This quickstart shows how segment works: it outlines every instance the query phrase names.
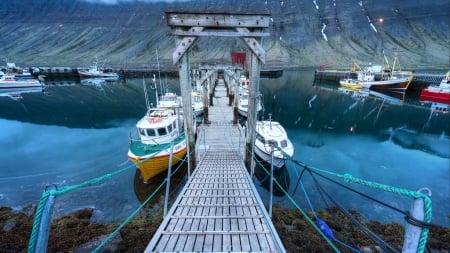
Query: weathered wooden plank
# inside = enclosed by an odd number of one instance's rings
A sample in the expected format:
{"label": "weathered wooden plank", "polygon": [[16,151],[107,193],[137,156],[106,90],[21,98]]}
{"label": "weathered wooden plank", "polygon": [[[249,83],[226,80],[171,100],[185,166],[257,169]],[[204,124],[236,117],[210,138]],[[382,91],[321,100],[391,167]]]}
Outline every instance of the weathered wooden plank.
{"label": "weathered wooden plank", "polygon": [[169,33],[171,35],[179,36],[200,37],[266,37],[271,36],[269,32],[239,31],[229,31],[215,30],[211,30],[196,32],[198,31],[193,31],[189,29],[189,30],[185,31],[179,30],[175,30]]}
{"label": "weathered wooden plank", "polygon": [[239,27],[262,28],[268,28],[270,24],[270,14],[250,14],[228,13],[198,13],[176,12],[166,12],[165,15],[168,26],[179,27],[191,27],[195,26],[210,27],[220,27],[224,28],[229,27]]}

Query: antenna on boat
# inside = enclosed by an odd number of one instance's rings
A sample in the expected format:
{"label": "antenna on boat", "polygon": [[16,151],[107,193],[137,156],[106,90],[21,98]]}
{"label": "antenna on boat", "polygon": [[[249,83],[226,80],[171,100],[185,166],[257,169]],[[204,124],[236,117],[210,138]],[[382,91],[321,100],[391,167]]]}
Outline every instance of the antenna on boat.
{"label": "antenna on boat", "polygon": [[272,128],[272,123],[271,125],[272,121],[272,116],[271,118],[272,114],[272,113],[267,114],[269,115],[269,120],[268,118],[269,122],[269,126],[271,130]]}
{"label": "antenna on boat", "polygon": [[161,78],[160,69],[159,58],[158,54],[158,50],[156,47],[155,52],[156,50],[156,56],[158,71],[158,76],[160,87],[161,92],[162,92],[163,94],[164,90],[162,86]]}
{"label": "antenna on boat", "polygon": [[154,73],[153,76],[152,82],[154,86],[153,90],[154,88],[155,90],[156,104],[158,107],[159,102],[158,93],[158,91],[156,83],[156,78]]}
{"label": "antenna on boat", "polygon": [[390,65],[388,60],[385,54],[384,49],[382,51],[383,56],[388,67],[390,68]]}
{"label": "antenna on boat", "polygon": [[142,83],[144,91],[145,100],[147,109],[151,108],[150,107],[148,96],[146,87],[145,82],[144,76],[143,75],[142,82]]}

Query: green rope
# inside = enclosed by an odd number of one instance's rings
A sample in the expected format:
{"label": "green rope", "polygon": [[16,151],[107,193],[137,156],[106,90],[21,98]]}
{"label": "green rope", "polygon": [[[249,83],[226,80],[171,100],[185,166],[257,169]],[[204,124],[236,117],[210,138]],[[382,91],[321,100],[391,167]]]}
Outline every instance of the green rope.
{"label": "green rope", "polygon": [[120,230],[126,225],[137,215],[139,211],[141,211],[146,204],[151,200],[162,187],[167,181],[167,178],[166,178],[140,206],[127,217],[124,221],[97,246],[93,251],[94,253],[99,251],[103,247],[118,234]]}
{"label": "green rope", "polygon": [[28,247],[28,252],[34,252],[36,247],[36,242],[38,237],[38,233],[40,225],[42,218],[44,208],[47,201],[50,195],[50,191],[45,191],[41,196],[38,207],[36,211],[34,220],[33,224],[32,233],[31,231]]}
{"label": "green rope", "polygon": [[[93,252],[97,252],[116,236],[118,232],[134,218],[140,210],[142,210],[145,205],[151,200],[162,187],[163,185],[167,183],[167,179],[166,177],[161,183],[150,195],[138,208],[134,211],[107,237],[103,240],[101,244],[99,244]],[[171,173],[171,178],[179,169],[180,171],[181,165],[182,163],[187,160],[187,156],[180,161],[182,161],[175,170]]]}
{"label": "green rope", "polygon": [[[288,198],[295,207],[303,216],[312,227],[322,236],[332,249],[336,252],[340,252],[340,251],[336,246],[322,231],[315,223],[307,214],[296,202],[293,198],[281,185],[274,177],[274,181],[281,190]],[[265,168],[259,161],[257,161],[258,163],[264,171],[265,172],[269,175],[271,173],[267,170]]]}
{"label": "green rope", "polygon": [[[324,174],[329,174],[341,178],[343,178],[345,182],[349,183],[354,182],[359,184],[377,189],[380,189],[389,192],[408,197],[416,199],[423,199],[424,203],[424,221],[427,223],[431,223],[432,217],[432,202],[428,195],[421,193],[413,191],[391,186],[369,181],[354,177],[348,173],[344,174],[340,174],[317,168],[308,166],[308,169],[314,170],[316,172],[320,172]],[[417,251],[419,253],[425,252],[426,245],[428,238],[429,232],[429,228],[422,228]],[[274,147],[279,150],[284,156],[292,160],[292,158],[288,155],[277,145]],[[300,163],[304,167],[306,167],[306,164]]]}
{"label": "green rope", "polygon": [[[62,195],[69,192],[82,188],[94,185],[110,179],[115,176],[135,167],[140,164],[152,158],[155,154],[147,158],[139,161],[115,172],[106,174],[100,177],[94,178],[76,185],[63,187],[46,191],[42,194],[34,218],[32,230],[29,241],[28,248],[28,252],[31,253],[35,252],[36,248],[36,244],[38,237],[40,225],[42,220],[43,212],[45,206],[48,199],[50,195],[55,196]],[[131,220],[142,207],[139,207],[121,226],[119,230]],[[156,193],[160,189],[167,179],[152,193],[152,195],[143,203],[147,203]],[[181,167],[181,163],[178,168],[171,174],[173,175]],[[163,148],[170,147],[170,144],[166,144]],[[184,161],[186,157],[183,159],[177,158]]]}
{"label": "green rope", "polygon": [[[432,217],[432,202],[428,195],[418,192],[403,189],[374,182],[372,182],[353,177],[352,175],[347,173],[348,174],[344,174],[344,180],[347,182],[355,182],[363,185],[393,193],[404,196],[410,197],[416,199],[423,199],[424,203],[424,221],[427,223],[431,223]],[[429,228],[422,228],[421,234],[419,240],[417,252],[421,253],[425,250],[429,232]]]}

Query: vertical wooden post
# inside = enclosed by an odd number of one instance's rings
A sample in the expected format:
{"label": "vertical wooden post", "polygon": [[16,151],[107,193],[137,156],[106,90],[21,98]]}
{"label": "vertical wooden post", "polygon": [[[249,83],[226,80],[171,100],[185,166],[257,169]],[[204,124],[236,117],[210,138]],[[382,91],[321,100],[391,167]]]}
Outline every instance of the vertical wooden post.
{"label": "vertical wooden post", "polygon": [[250,61],[249,78],[250,78],[249,83],[249,99],[247,121],[246,151],[245,162],[248,171],[251,171],[253,161],[252,160],[252,154],[254,149],[254,145],[256,134],[256,96],[259,90],[260,68],[260,62],[257,56],[252,52]]}
{"label": "vertical wooden post", "polygon": [[195,138],[193,126],[193,117],[191,96],[192,92],[190,72],[189,51],[186,51],[180,59],[178,63],[180,86],[182,98],[183,109],[184,127],[186,132],[187,138],[187,145],[189,145],[190,154],[189,154],[189,161],[193,170],[195,167]]}
{"label": "vertical wooden post", "polygon": [[[202,88],[203,112],[203,119],[205,124],[209,124],[209,119],[208,94],[208,79],[206,79],[202,84]],[[207,70],[201,70],[201,74],[200,76],[202,81],[205,76],[206,76],[207,72]]]}
{"label": "vertical wooden post", "polygon": [[[240,96],[240,85],[239,81],[234,80],[234,113],[233,124],[237,124],[238,122],[239,117],[238,108]],[[234,78],[235,80],[237,75],[237,80],[240,80],[240,70],[238,69],[236,69],[234,73],[235,73],[235,78]]]}

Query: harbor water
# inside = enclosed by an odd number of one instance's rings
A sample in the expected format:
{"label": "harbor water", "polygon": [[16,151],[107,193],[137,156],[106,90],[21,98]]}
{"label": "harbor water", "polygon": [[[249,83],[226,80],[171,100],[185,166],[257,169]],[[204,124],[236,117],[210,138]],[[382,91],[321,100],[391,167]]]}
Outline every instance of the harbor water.
{"label": "harbor water", "polygon": [[[55,214],[64,214],[76,209],[90,207],[95,208],[94,219],[100,221],[124,220],[140,203],[134,189],[135,169],[127,157],[129,131],[146,110],[143,84],[141,77],[124,82],[82,83],[78,80],[47,81],[43,91],[28,92],[17,95],[20,91],[5,91],[0,98],[1,151],[0,158],[0,206],[19,208],[29,204],[37,205],[43,191],[48,188],[74,185],[126,168],[130,168],[119,175],[98,184],[56,197]],[[283,125],[295,147],[294,159],[310,166],[340,174],[349,173],[358,178],[415,191],[424,187],[431,189],[433,206],[433,222],[448,227],[450,166],[449,115],[432,109],[432,104],[418,101],[418,93],[399,95],[357,92],[341,90],[336,83],[314,82],[314,71],[285,71],[280,78],[262,78],[260,84],[264,107],[264,118],[269,115]],[[387,222],[404,222],[400,216],[379,204],[365,200],[351,192],[323,180],[321,184],[346,208],[359,210],[366,218]],[[298,186],[302,168],[287,162],[285,179],[290,181],[288,190],[307,212],[311,207],[306,203],[304,191]],[[382,191],[351,185],[359,190],[405,211],[412,205],[412,199],[402,198]],[[313,201],[314,209],[327,208],[327,204],[318,200],[316,184],[304,173],[301,181]],[[180,93],[177,79],[167,78],[167,83],[170,91]],[[288,207],[293,206],[285,195],[275,196],[276,202]],[[255,181],[263,199],[268,200],[268,192],[264,184]],[[150,78],[146,80],[149,100],[155,104],[155,90],[150,88]]]}

